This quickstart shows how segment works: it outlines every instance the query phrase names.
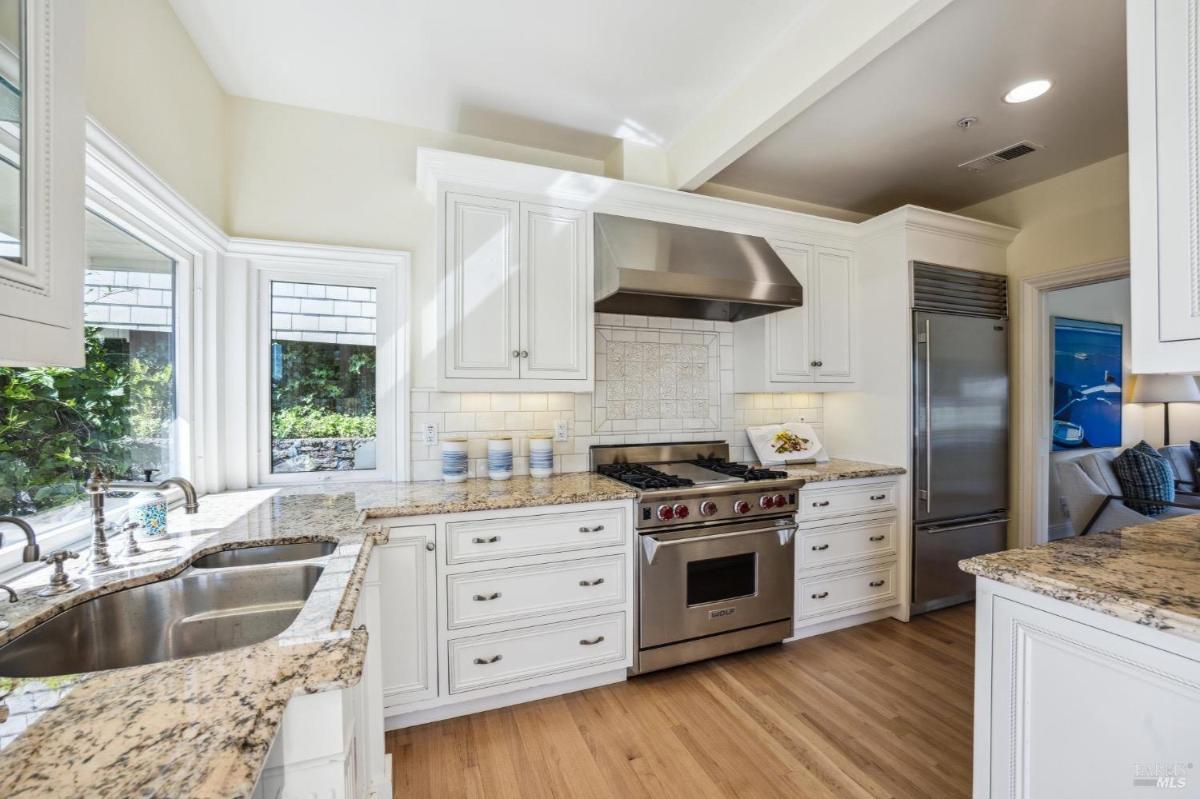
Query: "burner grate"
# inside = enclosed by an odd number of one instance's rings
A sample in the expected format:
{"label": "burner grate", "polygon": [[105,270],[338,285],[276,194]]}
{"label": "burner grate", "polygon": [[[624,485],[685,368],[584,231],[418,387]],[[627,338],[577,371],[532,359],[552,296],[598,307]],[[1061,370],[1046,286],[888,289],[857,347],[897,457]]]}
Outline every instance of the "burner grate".
{"label": "burner grate", "polygon": [[612,478],[641,489],[652,489],[685,487],[695,485],[692,480],[667,474],[644,464],[628,463],[614,463],[597,466],[597,471],[604,476]]}
{"label": "burner grate", "polygon": [[739,478],[748,481],[755,481],[788,478],[787,471],[773,470],[751,467],[744,464],[732,462],[720,459],[706,459],[702,458],[692,462],[696,465],[714,471],[721,474]]}

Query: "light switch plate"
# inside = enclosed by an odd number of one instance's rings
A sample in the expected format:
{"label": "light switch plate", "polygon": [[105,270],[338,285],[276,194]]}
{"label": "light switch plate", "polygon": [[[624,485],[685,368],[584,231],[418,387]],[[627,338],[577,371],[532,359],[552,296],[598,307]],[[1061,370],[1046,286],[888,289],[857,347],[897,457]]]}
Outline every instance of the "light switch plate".
{"label": "light switch plate", "polygon": [[569,423],[564,420],[558,420],[554,426],[554,441],[559,442],[567,442],[569,439]]}
{"label": "light switch plate", "polygon": [[437,425],[430,423],[426,423],[423,428],[424,443],[431,446],[437,443]]}

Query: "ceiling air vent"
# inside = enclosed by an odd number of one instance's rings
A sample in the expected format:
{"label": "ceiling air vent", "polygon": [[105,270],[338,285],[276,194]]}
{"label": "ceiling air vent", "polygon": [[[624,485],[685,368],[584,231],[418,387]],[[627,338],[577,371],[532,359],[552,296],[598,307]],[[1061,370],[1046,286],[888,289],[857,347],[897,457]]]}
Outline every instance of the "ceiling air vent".
{"label": "ceiling air vent", "polygon": [[1014,144],[964,163],[959,164],[959,167],[974,172],[981,172],[992,167],[1021,157],[1041,149],[1043,147],[1028,140],[1024,140]]}

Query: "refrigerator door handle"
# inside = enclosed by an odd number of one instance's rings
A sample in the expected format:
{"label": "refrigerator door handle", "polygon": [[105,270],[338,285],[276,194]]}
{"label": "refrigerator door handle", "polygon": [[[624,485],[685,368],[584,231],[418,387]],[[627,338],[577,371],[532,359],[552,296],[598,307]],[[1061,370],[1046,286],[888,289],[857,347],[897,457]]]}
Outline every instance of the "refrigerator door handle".
{"label": "refrigerator door handle", "polygon": [[932,402],[932,381],[931,320],[927,317],[924,321],[925,371],[925,390],[924,394],[925,412],[925,463],[924,474],[925,480],[924,499],[926,513],[930,513],[932,509],[932,477],[933,455]]}
{"label": "refrigerator door handle", "polygon": [[1008,523],[1009,519],[1003,515],[995,517],[989,517],[973,520],[963,523],[944,526],[936,526],[936,525],[924,527],[922,531],[932,534],[957,531],[961,530],[993,525],[1004,523]]}

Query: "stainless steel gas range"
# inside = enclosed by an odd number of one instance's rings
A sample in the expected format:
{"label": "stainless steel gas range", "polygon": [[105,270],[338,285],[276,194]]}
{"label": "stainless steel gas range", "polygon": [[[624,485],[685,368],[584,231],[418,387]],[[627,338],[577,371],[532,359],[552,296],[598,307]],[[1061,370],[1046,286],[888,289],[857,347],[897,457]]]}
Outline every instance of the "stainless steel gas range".
{"label": "stainless steel gas range", "polygon": [[636,581],[638,589],[634,675],[780,641],[792,634],[795,516],[802,479],[788,477],[785,472],[753,468],[728,461],[729,449],[725,441],[591,447],[591,470],[638,488]]}

